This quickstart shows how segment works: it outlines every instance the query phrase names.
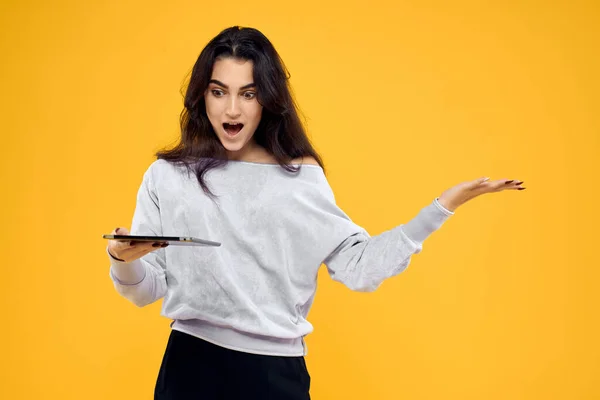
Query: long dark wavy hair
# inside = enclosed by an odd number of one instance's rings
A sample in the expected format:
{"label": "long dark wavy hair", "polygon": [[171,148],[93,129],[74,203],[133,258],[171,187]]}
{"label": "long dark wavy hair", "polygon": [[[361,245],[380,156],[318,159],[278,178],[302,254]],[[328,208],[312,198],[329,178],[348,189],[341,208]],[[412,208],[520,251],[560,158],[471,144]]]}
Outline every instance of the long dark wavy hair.
{"label": "long dark wavy hair", "polygon": [[253,28],[234,26],[222,31],[207,44],[200,54],[192,70],[184,98],[184,107],[180,116],[181,136],[179,142],[171,149],[165,149],[156,153],[157,158],[179,165],[184,165],[195,174],[200,185],[208,196],[215,198],[204,178],[207,171],[228,163],[226,151],[215,133],[206,113],[204,94],[208,87],[215,61],[220,58],[233,58],[253,61],[253,80],[257,87],[257,100],[263,107],[261,120],[254,134],[254,141],[274,156],[280,166],[291,172],[298,172],[301,166],[290,165],[293,159],[311,156],[324,169],[323,161],[312,146],[298,115],[297,109],[289,82],[290,75],[275,48],[265,35]]}

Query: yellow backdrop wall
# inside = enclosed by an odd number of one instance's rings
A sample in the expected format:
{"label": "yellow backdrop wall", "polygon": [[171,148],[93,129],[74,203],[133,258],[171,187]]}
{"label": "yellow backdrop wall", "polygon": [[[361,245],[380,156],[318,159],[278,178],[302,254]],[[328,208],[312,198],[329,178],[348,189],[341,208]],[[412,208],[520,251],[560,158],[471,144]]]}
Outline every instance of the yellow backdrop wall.
{"label": "yellow backdrop wall", "polygon": [[600,356],[598,228],[598,184],[600,137],[599,24],[600,8],[595,2],[408,2],[238,1],[2,1],[0,12],[1,213],[3,336],[0,399],[150,399],[169,330],[169,321],[159,316],[160,302],[139,310],[118,295],[110,283],[102,233],[130,224],[137,188],[154,152],[177,139],[181,84],[206,42],[225,27],[237,24],[259,28],[273,41],[286,63],[311,136],[326,162],[329,179],[341,207],[373,235],[407,221],[447,187],[482,176],[523,179],[528,190],[490,195],[463,206],[425,245],[406,271],[371,294],[353,293],[321,272],[319,290],[309,318],[316,328],[308,340],[313,399],[600,399]]}

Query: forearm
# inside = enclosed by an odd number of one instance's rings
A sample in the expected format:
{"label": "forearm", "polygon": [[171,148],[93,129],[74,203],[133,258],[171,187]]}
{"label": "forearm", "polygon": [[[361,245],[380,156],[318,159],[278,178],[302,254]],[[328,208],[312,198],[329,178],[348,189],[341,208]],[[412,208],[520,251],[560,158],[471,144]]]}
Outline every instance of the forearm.
{"label": "forearm", "polygon": [[434,232],[439,229],[444,222],[455,213],[445,208],[436,198],[432,203],[420,210],[420,212],[411,220],[402,226],[402,229],[411,240],[417,243],[421,246],[424,241]]}
{"label": "forearm", "polygon": [[164,273],[159,272],[159,269],[151,267],[148,262],[141,258],[128,263],[119,261],[113,257],[108,253],[111,265],[110,268],[110,276],[118,293],[140,307],[150,304],[164,296],[166,292],[166,282]]}
{"label": "forearm", "polygon": [[373,291],[379,287],[384,280],[400,273],[408,267],[413,254],[419,253],[426,238],[439,228],[452,213],[441,206],[435,201],[425,207],[409,222],[370,238],[364,234],[358,234],[347,238],[325,262],[333,279],[342,283],[351,289],[357,291]]}

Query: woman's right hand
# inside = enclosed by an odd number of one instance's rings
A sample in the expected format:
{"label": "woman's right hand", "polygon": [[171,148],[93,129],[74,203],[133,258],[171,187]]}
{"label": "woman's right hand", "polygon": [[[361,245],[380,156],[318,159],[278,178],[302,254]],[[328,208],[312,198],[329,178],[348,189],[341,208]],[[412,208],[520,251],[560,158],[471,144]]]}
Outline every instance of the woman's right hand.
{"label": "woman's right hand", "polygon": [[[114,258],[120,261],[127,262],[131,262],[151,252],[163,247],[167,247],[169,243],[159,242],[145,242],[125,241],[109,240],[108,249],[109,254]],[[110,234],[129,235],[129,231],[125,228],[117,228]]]}

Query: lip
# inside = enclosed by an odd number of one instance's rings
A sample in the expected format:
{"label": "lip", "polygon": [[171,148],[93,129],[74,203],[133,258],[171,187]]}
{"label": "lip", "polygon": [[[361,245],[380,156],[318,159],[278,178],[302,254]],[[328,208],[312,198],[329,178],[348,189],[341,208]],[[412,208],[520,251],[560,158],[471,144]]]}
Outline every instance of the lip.
{"label": "lip", "polygon": [[231,134],[227,131],[223,125],[226,124],[230,124],[226,122],[222,124],[222,128],[224,133],[227,137],[233,138],[237,136],[242,132],[245,127],[245,124],[241,123],[242,124],[242,128],[237,132],[233,134]]}

